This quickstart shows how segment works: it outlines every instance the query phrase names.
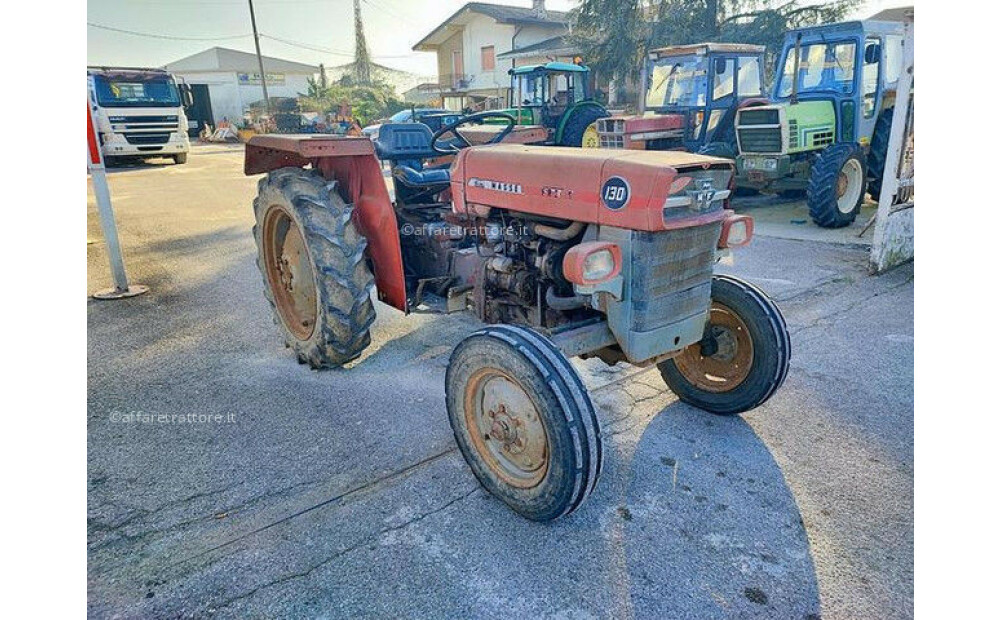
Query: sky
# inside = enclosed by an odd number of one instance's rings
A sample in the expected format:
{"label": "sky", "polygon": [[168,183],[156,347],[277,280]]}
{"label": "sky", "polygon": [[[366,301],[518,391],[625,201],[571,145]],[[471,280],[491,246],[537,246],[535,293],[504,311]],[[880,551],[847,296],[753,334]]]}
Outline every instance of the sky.
{"label": "sky", "polygon": [[[247,0],[88,0],[88,23],[163,37],[155,38],[87,27],[88,65],[160,66],[214,46],[226,47],[249,52],[254,51]],[[316,65],[336,66],[352,61],[354,48],[353,0],[254,0],[258,29],[261,34],[261,50],[264,55]],[[377,63],[425,76],[436,74],[435,54],[412,51],[412,46],[463,5],[467,0],[362,0],[362,11],[369,50]],[[866,0],[852,17],[865,18],[881,9],[908,4],[905,0]],[[546,7],[555,10],[568,10],[578,4],[578,0],[546,0]],[[504,0],[493,3],[529,7],[532,0]]]}

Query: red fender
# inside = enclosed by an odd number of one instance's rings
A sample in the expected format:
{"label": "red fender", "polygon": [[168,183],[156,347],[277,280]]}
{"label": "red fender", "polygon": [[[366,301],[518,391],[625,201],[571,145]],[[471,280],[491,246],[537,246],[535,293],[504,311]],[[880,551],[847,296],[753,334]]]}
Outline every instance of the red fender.
{"label": "red fender", "polygon": [[374,264],[374,274],[379,300],[404,312],[408,310],[398,225],[392,203],[371,140],[365,137],[340,137],[321,135],[261,135],[252,137],[246,146],[244,172],[248,175],[263,173],[286,166],[305,166],[310,163],[328,180],[336,180],[345,199],[354,204],[353,218],[360,231],[368,240],[368,252]]}

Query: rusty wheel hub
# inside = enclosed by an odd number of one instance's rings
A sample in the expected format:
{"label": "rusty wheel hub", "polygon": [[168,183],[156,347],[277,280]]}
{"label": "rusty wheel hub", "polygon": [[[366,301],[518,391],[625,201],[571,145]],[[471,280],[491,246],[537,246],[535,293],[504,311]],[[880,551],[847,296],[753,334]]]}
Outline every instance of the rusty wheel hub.
{"label": "rusty wheel hub", "polygon": [[484,368],[471,377],[465,392],[465,415],[474,446],[482,459],[496,476],[509,485],[521,488],[530,488],[540,483],[548,469],[549,455],[548,439],[543,423],[533,402],[524,389],[514,378],[497,369]]}
{"label": "rusty wheel hub", "polygon": [[291,334],[299,340],[307,340],[311,337],[317,318],[317,294],[308,250],[298,226],[285,209],[277,204],[269,208],[264,217],[262,232],[263,257],[268,284],[273,294],[276,308],[282,321]]}
{"label": "rusty wheel hub", "polygon": [[712,305],[707,331],[713,336],[715,343],[714,351],[707,355],[701,343],[696,343],[688,347],[674,359],[676,366],[685,379],[700,389],[710,392],[725,392],[735,389],[745,381],[752,367],[754,350],[752,340],[746,324],[728,307],[716,302]]}

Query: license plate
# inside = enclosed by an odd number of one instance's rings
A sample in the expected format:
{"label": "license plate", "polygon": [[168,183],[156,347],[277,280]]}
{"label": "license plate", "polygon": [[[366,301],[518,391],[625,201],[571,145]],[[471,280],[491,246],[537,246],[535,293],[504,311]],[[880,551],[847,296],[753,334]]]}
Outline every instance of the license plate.
{"label": "license plate", "polygon": [[745,159],[744,165],[747,170],[776,171],[778,166],[778,160],[775,158],[753,157]]}

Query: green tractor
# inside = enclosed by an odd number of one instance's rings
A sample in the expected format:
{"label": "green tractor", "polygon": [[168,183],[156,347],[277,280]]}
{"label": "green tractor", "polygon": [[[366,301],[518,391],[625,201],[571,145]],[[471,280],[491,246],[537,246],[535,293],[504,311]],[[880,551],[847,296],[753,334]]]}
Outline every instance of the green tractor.
{"label": "green tractor", "polygon": [[876,200],[880,192],[895,101],[896,86],[902,66],[903,24],[898,22],[854,21],[793,30],[786,34],[770,103],[744,106],[736,116],[738,186],[766,191],[805,194],[811,218],[821,227],[838,228],[852,224],[859,212],[867,190]]}
{"label": "green tractor", "polygon": [[[545,64],[520,66],[510,69],[511,81],[508,109],[497,111],[511,114],[518,125],[532,125],[544,127],[548,130],[547,144],[582,147],[588,127],[598,119],[608,116],[606,108],[594,99],[589,89],[589,68],[583,65],[560,62],[550,62]],[[596,135],[590,135],[591,139],[596,140]]]}

